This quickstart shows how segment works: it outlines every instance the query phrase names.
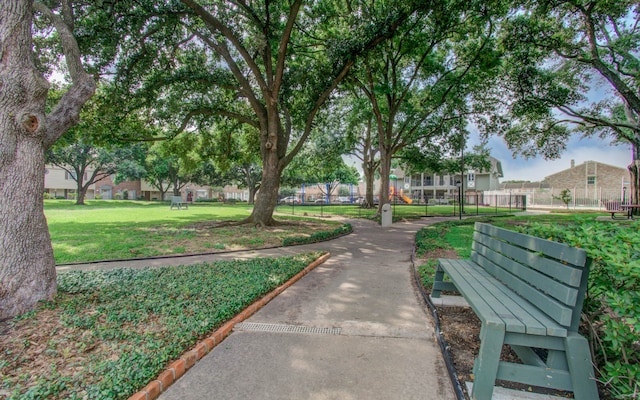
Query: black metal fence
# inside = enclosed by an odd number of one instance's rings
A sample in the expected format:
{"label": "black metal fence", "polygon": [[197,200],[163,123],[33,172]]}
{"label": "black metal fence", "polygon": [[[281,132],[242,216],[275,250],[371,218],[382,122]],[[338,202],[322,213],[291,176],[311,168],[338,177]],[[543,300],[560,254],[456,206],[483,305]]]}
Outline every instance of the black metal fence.
{"label": "black metal fence", "polygon": [[[409,198],[393,197],[387,201],[393,208],[393,215],[398,218],[407,217],[443,216],[458,217],[480,215],[501,215],[517,212],[526,211],[526,195],[502,194],[484,195],[480,193],[475,194],[465,194],[461,199],[459,195],[444,196],[440,198],[431,198],[426,202]],[[280,200],[277,209],[280,213],[304,216],[327,216],[336,215],[360,218],[372,218],[376,216],[379,201],[376,197],[373,205],[369,206],[363,197],[337,196],[312,200],[290,196]]]}

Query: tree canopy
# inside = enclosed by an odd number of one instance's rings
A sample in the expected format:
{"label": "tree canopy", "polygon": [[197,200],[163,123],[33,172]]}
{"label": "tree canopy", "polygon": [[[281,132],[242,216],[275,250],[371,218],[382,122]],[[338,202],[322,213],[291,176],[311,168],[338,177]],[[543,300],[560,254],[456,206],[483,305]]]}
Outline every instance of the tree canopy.
{"label": "tree canopy", "polygon": [[[505,58],[503,64],[505,75],[496,95],[504,108],[503,119],[492,127],[503,133],[506,141],[515,152],[527,156],[542,154],[548,158],[557,158],[565,149],[568,137],[576,132],[586,135],[612,136],[616,140],[632,144],[632,161],[629,167],[631,174],[634,203],[638,201],[640,154],[640,62],[637,51],[640,45],[640,16],[637,2],[626,0],[613,2],[568,0],[570,1],[526,1],[515,15],[502,25],[500,39]],[[603,100],[591,101],[594,89],[600,86],[610,94],[603,93]]]}
{"label": "tree canopy", "polygon": [[393,158],[409,146],[420,152],[448,146],[450,142],[457,143],[467,134],[466,127],[473,111],[470,101],[473,94],[481,91],[490,77],[495,75],[498,64],[494,33],[498,21],[507,10],[501,2],[442,2],[429,13],[413,15],[406,24],[400,27],[397,34],[367,55],[352,78],[353,83],[369,101],[380,159],[381,198],[388,198],[389,176]]}

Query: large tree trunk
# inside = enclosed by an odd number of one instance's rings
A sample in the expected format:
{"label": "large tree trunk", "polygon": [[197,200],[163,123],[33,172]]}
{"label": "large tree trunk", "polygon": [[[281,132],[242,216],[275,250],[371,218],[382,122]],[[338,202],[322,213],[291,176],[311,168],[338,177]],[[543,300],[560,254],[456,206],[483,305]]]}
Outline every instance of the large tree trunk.
{"label": "large tree trunk", "polygon": [[85,205],[85,201],[86,195],[87,190],[88,190],[86,186],[82,185],[81,184],[80,189],[77,190],[76,203],[74,204],[79,205]]}
{"label": "large tree trunk", "polygon": [[279,159],[276,152],[271,147],[265,151],[264,150],[262,179],[259,191],[257,195],[252,214],[249,218],[250,222],[262,226],[270,226],[275,224],[273,217],[273,213],[277,204],[278,194],[282,170]]}
{"label": "large tree trunk", "polygon": [[276,224],[273,213],[277,205],[278,195],[282,173],[287,164],[286,156],[289,134],[285,134],[280,118],[276,98],[267,99],[264,115],[263,113],[261,120],[263,125],[260,131],[261,152],[263,169],[260,190],[257,196],[253,211],[249,219],[250,222],[260,226],[271,226]]}
{"label": "large tree trunk", "polygon": [[[5,116],[10,112],[4,112],[0,124],[0,150],[2,154],[0,173],[0,257],[0,320],[31,310],[41,300],[51,299],[56,294],[56,278],[55,263],[48,229],[43,210],[44,176],[44,153],[41,142],[37,138],[20,136],[15,127],[8,126]],[[7,154],[9,150],[13,150],[13,154]],[[4,108],[5,101],[0,102]]]}
{"label": "large tree trunk", "polygon": [[78,47],[69,28],[65,26],[60,17],[52,14],[42,4],[38,4],[38,9],[52,19],[59,35],[73,82],[72,86],[50,113],[45,118],[45,106],[49,85],[33,65],[32,27],[33,2],[29,0],[1,0],[0,5],[0,278],[0,321],[30,310],[41,300],[51,299],[56,294],[56,280],[55,263],[43,207],[45,151],[64,131],[77,122],[81,107],[93,94],[96,85],[81,67]]}
{"label": "large tree trunk", "polygon": [[372,208],[374,204],[374,177],[375,171],[367,164],[363,163],[362,168],[363,166],[363,170],[365,177],[365,198],[367,206]]}
{"label": "large tree trunk", "polygon": [[44,136],[47,130],[44,125],[45,103],[49,84],[36,72],[31,60],[31,2],[19,0],[1,0],[0,5],[0,109],[0,255],[0,320],[28,311],[40,300],[50,299],[56,294],[56,275],[54,258],[43,208],[44,178]]}
{"label": "large tree trunk", "polygon": [[76,178],[77,188],[76,201],[75,205],[85,205],[85,199],[89,184],[85,184],[84,177],[84,171],[80,171],[76,170]]}
{"label": "large tree trunk", "polygon": [[263,173],[262,184],[256,200],[250,220],[257,225],[264,226],[269,226],[274,225],[273,213],[277,204],[277,199],[279,187],[280,174],[270,173],[266,167]]}

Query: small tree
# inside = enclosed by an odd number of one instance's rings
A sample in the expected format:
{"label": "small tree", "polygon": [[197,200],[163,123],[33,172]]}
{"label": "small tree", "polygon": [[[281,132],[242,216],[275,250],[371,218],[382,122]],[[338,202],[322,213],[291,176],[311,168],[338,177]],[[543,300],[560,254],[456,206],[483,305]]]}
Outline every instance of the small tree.
{"label": "small tree", "polygon": [[84,205],[85,196],[89,187],[98,181],[110,175],[116,173],[119,162],[120,155],[118,151],[106,148],[98,147],[81,139],[78,142],[54,147],[46,152],[46,159],[48,163],[55,165],[65,170],[71,179],[75,181],[77,186],[77,190],[76,205]]}
{"label": "small tree", "polygon": [[553,198],[556,199],[561,200],[565,205],[568,210],[569,206],[570,201],[571,203],[572,198],[570,189],[565,189],[561,191],[559,196],[555,196],[554,194]]}

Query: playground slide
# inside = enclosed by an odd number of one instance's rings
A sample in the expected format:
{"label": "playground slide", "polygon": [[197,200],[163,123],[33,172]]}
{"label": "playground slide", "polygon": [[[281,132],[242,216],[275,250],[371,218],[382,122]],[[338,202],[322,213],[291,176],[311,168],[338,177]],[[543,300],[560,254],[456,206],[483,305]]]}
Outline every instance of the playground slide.
{"label": "playground slide", "polygon": [[402,190],[400,190],[400,193],[396,194],[394,188],[392,187],[390,187],[389,193],[390,193],[389,197],[390,201],[394,196],[399,199],[403,201],[407,204],[412,204],[412,199],[406,196],[402,193]]}

